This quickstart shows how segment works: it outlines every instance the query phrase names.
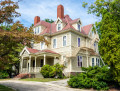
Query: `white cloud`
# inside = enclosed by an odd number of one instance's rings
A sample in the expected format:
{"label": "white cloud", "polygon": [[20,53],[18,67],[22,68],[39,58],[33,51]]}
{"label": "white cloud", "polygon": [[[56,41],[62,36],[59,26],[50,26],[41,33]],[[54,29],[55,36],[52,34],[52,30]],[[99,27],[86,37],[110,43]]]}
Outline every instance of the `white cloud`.
{"label": "white cloud", "polygon": [[67,14],[73,19],[80,18],[82,20],[82,24],[85,25],[93,23],[97,20],[93,15],[88,15],[87,13],[87,9],[84,9],[82,6],[82,2],[84,1],[80,0],[24,0],[19,3],[19,7],[20,7],[18,11],[19,12],[21,13],[21,17],[17,19],[21,20],[23,24],[28,27],[33,23],[34,23],[34,17],[36,16],[40,16],[41,20],[45,20],[43,19],[47,18],[51,19],[56,20],[57,16],[57,5],[62,4],[64,7],[65,14]]}

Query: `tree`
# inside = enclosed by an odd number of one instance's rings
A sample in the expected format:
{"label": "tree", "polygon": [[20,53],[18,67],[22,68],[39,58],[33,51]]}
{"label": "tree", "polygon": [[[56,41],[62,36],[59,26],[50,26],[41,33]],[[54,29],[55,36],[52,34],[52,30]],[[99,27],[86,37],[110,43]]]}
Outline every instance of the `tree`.
{"label": "tree", "polygon": [[19,8],[18,3],[19,2],[14,2],[11,0],[2,0],[0,4],[0,23],[4,23],[4,22],[8,24],[13,23],[13,19],[16,17],[19,17],[20,15],[20,13],[19,13],[15,10]]}
{"label": "tree", "polygon": [[[12,69],[13,65],[14,66],[17,68],[20,68],[18,67],[19,61],[19,53],[22,49],[25,46],[29,46],[30,48],[30,44],[31,40],[35,40],[33,41],[38,42],[42,41],[46,43],[47,45],[48,43],[43,36],[34,35],[33,32],[33,30],[32,25],[28,30],[28,28],[23,26],[23,24],[22,24],[18,21],[16,22],[12,25],[9,26],[11,27],[9,27],[2,25],[0,31],[0,73],[2,70],[2,72],[4,71],[8,73],[11,78],[11,74],[13,70]],[[9,24],[13,23],[13,20],[14,18],[19,16],[20,14],[15,10],[19,8],[16,2],[14,2],[11,0],[5,0],[0,3],[1,7],[0,8],[0,24],[5,23]]]}
{"label": "tree", "polygon": [[91,6],[88,7],[88,13],[92,13],[96,15],[97,17],[101,17],[101,21],[100,22],[96,22],[96,30],[100,33],[98,34],[102,37],[100,37],[99,47],[100,53],[105,63],[110,66],[111,74],[113,76],[114,80],[120,84],[120,1],[118,0],[96,0],[93,5],[92,3]]}
{"label": "tree", "polygon": [[51,20],[47,18],[47,19],[44,20],[49,23],[53,23],[54,22],[51,18]]}

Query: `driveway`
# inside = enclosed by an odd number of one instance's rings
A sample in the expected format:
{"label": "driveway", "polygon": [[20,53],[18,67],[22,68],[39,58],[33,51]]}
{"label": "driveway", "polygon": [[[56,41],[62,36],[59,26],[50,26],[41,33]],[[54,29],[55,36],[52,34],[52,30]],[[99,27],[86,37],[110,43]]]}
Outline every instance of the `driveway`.
{"label": "driveway", "polygon": [[27,81],[12,80],[10,80],[0,81],[0,84],[11,87],[17,90],[18,91],[86,91],[88,90],[79,89],[75,89],[67,87],[67,80],[69,79],[65,79],[65,80],[56,81],[48,82],[41,82]]}

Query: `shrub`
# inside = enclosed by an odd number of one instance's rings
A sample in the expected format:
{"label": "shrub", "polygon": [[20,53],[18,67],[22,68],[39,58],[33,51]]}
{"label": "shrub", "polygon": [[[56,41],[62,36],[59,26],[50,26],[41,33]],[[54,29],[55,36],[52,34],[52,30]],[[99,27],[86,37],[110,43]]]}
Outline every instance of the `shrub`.
{"label": "shrub", "polygon": [[6,78],[10,76],[8,74],[6,71],[0,71],[0,79]]}
{"label": "shrub", "polygon": [[97,66],[93,67],[85,68],[82,68],[83,71],[86,71],[80,74],[75,75],[77,76],[71,76],[70,80],[68,81],[68,85],[74,88],[93,88],[99,90],[108,90],[109,88],[107,83],[114,80],[111,79],[111,76],[109,74],[109,70],[107,66],[106,66],[102,68],[101,68]]}
{"label": "shrub", "polygon": [[48,65],[44,65],[41,69],[41,71],[40,71],[44,77],[45,78],[54,78],[56,76],[59,78],[63,78],[63,74],[62,71],[64,67],[64,66],[61,65],[57,63],[58,64],[56,64],[52,66]]}

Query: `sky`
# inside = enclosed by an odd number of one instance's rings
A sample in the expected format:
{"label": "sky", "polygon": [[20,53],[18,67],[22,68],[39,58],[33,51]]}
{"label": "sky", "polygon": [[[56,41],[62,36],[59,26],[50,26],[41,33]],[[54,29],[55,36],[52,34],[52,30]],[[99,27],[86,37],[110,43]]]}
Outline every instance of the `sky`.
{"label": "sky", "polygon": [[96,20],[97,21],[98,21],[97,17],[94,16],[96,15],[88,14],[87,12],[87,8],[83,8],[82,5],[83,2],[88,2],[90,4],[94,2],[96,0],[21,0],[19,3],[19,9],[17,11],[22,14],[21,15],[20,17],[15,19],[16,22],[18,20],[27,27],[32,26],[30,25],[34,23],[34,17],[36,16],[40,16],[40,19],[43,20],[47,18],[51,19],[55,21],[57,20],[57,6],[61,4],[64,6],[64,15],[68,14],[72,19],[80,18],[82,23],[82,27],[83,26],[90,24],[94,24]]}

